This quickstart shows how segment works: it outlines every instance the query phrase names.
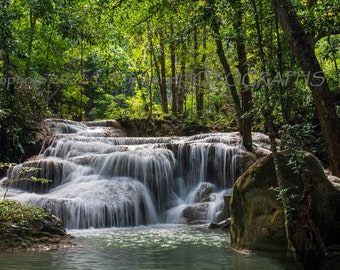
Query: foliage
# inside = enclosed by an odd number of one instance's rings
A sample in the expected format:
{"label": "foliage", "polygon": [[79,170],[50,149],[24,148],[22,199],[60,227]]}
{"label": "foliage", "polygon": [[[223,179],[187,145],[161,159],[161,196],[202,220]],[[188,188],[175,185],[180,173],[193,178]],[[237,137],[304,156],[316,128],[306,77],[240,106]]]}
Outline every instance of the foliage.
{"label": "foliage", "polygon": [[293,214],[294,214],[296,209],[291,205],[295,205],[291,201],[297,198],[297,195],[291,192],[289,187],[285,188],[281,187],[271,187],[270,190],[274,190],[272,191],[276,192],[276,199],[286,206],[286,209],[285,209],[287,216],[286,214],[287,222],[291,224],[290,225],[294,223],[293,218]]}
{"label": "foliage", "polygon": [[6,102],[0,102],[0,108],[2,108],[2,113],[0,119],[0,139],[1,143],[0,148],[0,161],[20,161],[25,152],[25,146],[35,143],[33,130],[37,128],[37,123],[38,123],[49,114],[45,98],[41,95],[42,92],[33,86],[27,86],[27,88],[17,88],[17,98],[10,98],[10,100]]}
{"label": "foliage", "polygon": [[288,125],[284,125],[280,131],[281,137],[282,146],[283,150],[287,150],[291,157],[289,161],[289,165],[291,165],[295,173],[302,173],[303,163],[305,153],[303,150],[316,154],[320,150],[316,147],[321,144],[321,140],[315,130],[315,126],[309,123],[303,123],[305,124]]}
{"label": "foliage", "polygon": [[[242,117],[252,118],[256,130],[266,131],[262,114],[268,104],[263,101],[268,94],[276,132],[284,125],[303,124],[314,121],[315,109],[307,84],[288,46],[285,34],[279,28],[276,16],[269,1],[168,1],[150,0],[138,1],[132,0],[99,2],[91,0],[62,1],[58,0],[17,0],[1,6],[1,60],[3,75],[0,93],[0,136],[1,142],[0,161],[20,161],[25,153],[25,147],[34,141],[32,131],[37,123],[48,116],[79,120],[87,120],[108,118],[167,117],[162,111],[160,88],[163,75],[166,80],[166,96],[172,116],[181,118],[190,124],[195,122],[205,125],[212,122],[221,129],[237,128],[237,124],[233,98],[229,93],[224,72],[216,52],[216,36],[210,27],[213,18],[220,22],[220,37],[238,89],[245,87],[243,79],[238,73],[237,43],[240,32],[243,33],[247,62],[251,82],[248,86],[253,94],[253,110]],[[315,49],[327,74],[331,89],[338,90],[338,48],[339,39],[337,14],[338,6],[334,0],[307,7],[304,1],[294,1],[297,12],[307,32],[315,38]],[[203,110],[198,118],[197,111],[201,104],[197,102],[195,92],[203,85]],[[241,29],[234,28],[237,18],[234,10],[240,10],[244,13]],[[212,19],[209,8],[208,2],[213,3],[216,9]],[[263,52],[258,51],[259,34],[263,44]],[[161,56],[164,55],[165,70],[161,70]],[[9,84],[6,76],[11,76],[14,82]],[[259,22],[259,29],[255,28],[254,21]],[[268,89],[264,91],[263,84],[268,84]],[[203,72],[205,79],[201,81]]]}
{"label": "foliage", "polygon": [[4,199],[0,201],[0,223],[2,226],[6,224],[24,224],[29,223],[36,220],[40,220],[43,218],[48,216],[47,212],[41,208],[35,206],[29,205],[25,205],[13,200]]}
{"label": "foliage", "polygon": [[26,181],[37,182],[42,184],[46,184],[51,181],[45,178],[36,177],[37,173],[42,170],[40,169],[42,168],[20,166],[14,163],[0,163],[0,169],[6,169],[7,171],[8,172],[12,172],[14,168],[15,170],[15,177],[8,177],[4,183],[3,184],[6,188],[6,189],[3,195],[3,199],[6,199],[7,194],[10,187],[16,183],[22,181]]}

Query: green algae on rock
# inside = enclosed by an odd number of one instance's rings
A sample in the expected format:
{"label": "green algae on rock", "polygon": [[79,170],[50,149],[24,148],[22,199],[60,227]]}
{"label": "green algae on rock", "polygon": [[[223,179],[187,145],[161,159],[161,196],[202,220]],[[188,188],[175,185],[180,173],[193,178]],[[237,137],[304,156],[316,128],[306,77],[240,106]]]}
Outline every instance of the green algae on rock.
{"label": "green algae on rock", "polygon": [[72,246],[71,240],[72,236],[68,235],[65,230],[62,221],[58,218],[46,212],[44,209],[34,206],[22,204],[16,201],[7,199],[5,200],[0,200],[0,250],[31,249],[51,249]]}
{"label": "green algae on rock", "polygon": [[[284,153],[278,153],[283,184],[279,191],[272,155],[266,157],[253,165],[236,181],[231,201],[231,235],[232,247],[239,250],[243,249],[255,251],[274,251],[285,254],[287,250],[287,241],[285,231],[285,222],[287,222],[290,229],[292,241],[297,252],[298,259],[303,265],[307,262],[321,260],[324,247],[335,245],[340,242],[340,226],[339,193],[327,178],[319,161],[311,154],[305,153],[303,160],[303,173],[299,174],[295,172],[289,164],[289,156]],[[282,196],[287,200],[288,210],[288,220],[286,221],[283,209]],[[321,236],[321,241],[317,240],[317,235]]]}

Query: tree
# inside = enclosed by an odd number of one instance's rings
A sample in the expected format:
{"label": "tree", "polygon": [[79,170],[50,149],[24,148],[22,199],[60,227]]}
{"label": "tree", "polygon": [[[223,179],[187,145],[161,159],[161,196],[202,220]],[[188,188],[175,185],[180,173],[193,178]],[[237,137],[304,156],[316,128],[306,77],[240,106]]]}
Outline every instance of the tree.
{"label": "tree", "polygon": [[12,43],[13,43],[11,31],[10,11],[11,1],[9,0],[2,0],[1,5],[1,19],[0,17],[1,23],[1,50],[3,66],[4,85],[3,88],[4,95],[7,100],[14,94],[14,86],[11,82],[13,76],[12,71],[11,61],[10,57],[12,49]]}
{"label": "tree", "polygon": [[340,121],[336,113],[336,109],[326,77],[323,72],[313,49],[313,46],[300,21],[292,4],[289,0],[280,1],[276,0],[272,0],[272,6],[278,17],[281,27],[287,36],[287,40],[291,49],[294,54],[296,59],[304,73],[308,79],[308,85],[310,89],[316,106],[318,118],[320,122],[321,129],[327,149],[331,171],[335,176],[340,176]]}
{"label": "tree", "polygon": [[203,51],[201,61],[198,60],[199,54],[199,30],[196,26],[194,29],[194,35],[193,39],[194,43],[194,66],[195,64],[194,72],[194,76],[193,81],[195,89],[196,105],[196,112],[197,118],[202,118],[204,106],[204,94],[207,83],[206,80],[206,61],[207,55],[206,57],[207,41],[207,33],[206,28],[207,27],[203,26],[202,35],[202,46]]}
{"label": "tree", "polygon": [[[225,73],[226,81],[227,84],[230,89],[234,104],[237,118],[238,126],[241,134],[243,138],[243,145],[248,149],[252,149],[251,136],[251,124],[247,118],[247,112],[249,112],[251,108],[251,93],[248,89],[243,92],[242,96],[244,103],[242,105],[237,91],[236,83],[228,60],[226,57],[222,41],[222,36],[220,32],[221,23],[216,12],[215,1],[213,0],[207,0],[207,5],[206,10],[207,12],[205,16],[210,19],[210,26],[213,32],[216,45],[216,52],[218,56]],[[241,27],[242,15],[240,3],[234,2],[235,8],[237,12],[237,19],[235,25],[235,27],[238,32],[237,45],[237,49],[239,60],[239,67],[241,70],[241,75],[245,76],[246,80],[248,78],[246,75],[247,71],[246,60],[246,55],[244,47],[244,43],[242,39],[242,34],[239,32]]]}
{"label": "tree", "polygon": [[166,66],[165,51],[164,36],[163,29],[161,29],[159,35],[159,46],[160,54],[159,58],[160,66],[160,82],[159,80],[160,88],[161,100],[162,110],[164,113],[168,113],[168,107],[166,78]]}
{"label": "tree", "polygon": [[176,116],[178,112],[178,89],[176,77],[176,63],[175,44],[175,36],[173,23],[171,23],[170,26],[171,38],[170,45],[170,49],[171,69],[171,82],[172,102],[172,114]]}
{"label": "tree", "polygon": [[238,59],[238,65],[237,65],[241,79],[241,87],[242,113],[240,130],[243,137],[243,144],[247,149],[252,150],[252,133],[251,135],[252,127],[252,120],[250,115],[249,115],[252,109],[252,92],[250,86],[250,81],[248,73],[249,73],[247,62],[247,54],[245,44],[243,26],[243,8],[240,0],[231,1],[235,13],[234,26],[236,34],[236,47]]}

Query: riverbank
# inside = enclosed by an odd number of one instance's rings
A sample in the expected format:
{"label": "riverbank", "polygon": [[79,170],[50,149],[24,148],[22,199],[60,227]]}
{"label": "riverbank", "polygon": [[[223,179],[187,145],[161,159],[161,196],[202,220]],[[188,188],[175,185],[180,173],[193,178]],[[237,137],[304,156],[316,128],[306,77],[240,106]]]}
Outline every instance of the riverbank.
{"label": "riverbank", "polygon": [[43,209],[38,207],[22,204],[13,200],[0,200],[0,250],[42,250],[59,249],[73,246],[72,240],[73,238],[71,235],[67,234],[62,222],[60,219],[48,213]]}

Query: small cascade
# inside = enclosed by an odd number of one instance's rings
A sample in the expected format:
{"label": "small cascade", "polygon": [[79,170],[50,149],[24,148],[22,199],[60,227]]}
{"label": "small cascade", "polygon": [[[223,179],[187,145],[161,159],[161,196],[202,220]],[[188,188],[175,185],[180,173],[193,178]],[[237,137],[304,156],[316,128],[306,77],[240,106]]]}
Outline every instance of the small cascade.
{"label": "small cascade", "polygon": [[117,177],[106,180],[98,176],[92,176],[60,186],[49,193],[48,196],[42,196],[24,193],[17,196],[17,199],[46,208],[50,212],[64,220],[67,228],[72,228],[83,229],[87,228],[120,227],[141,225],[158,223],[158,219],[155,207],[147,188],[138,181],[134,179],[126,177]]}
{"label": "small cascade", "polygon": [[[235,179],[256,159],[255,155],[244,159],[245,151],[238,133],[223,133],[205,134],[188,137],[172,137],[138,138],[126,137],[119,123],[113,120],[86,122],[81,123],[67,120],[47,119],[46,123],[52,135],[47,138],[39,156],[15,167],[8,173],[8,178],[3,180],[2,184],[15,179],[29,177],[32,172],[26,172],[25,167],[39,168],[35,176],[52,180],[47,185],[28,181],[18,181],[10,188],[11,196],[20,201],[37,205],[45,208],[62,219],[66,228],[73,229],[96,228],[143,225],[164,222],[193,224],[197,223],[216,222],[224,206],[223,196],[230,195]],[[265,137],[257,133],[259,143],[265,144]]]}

